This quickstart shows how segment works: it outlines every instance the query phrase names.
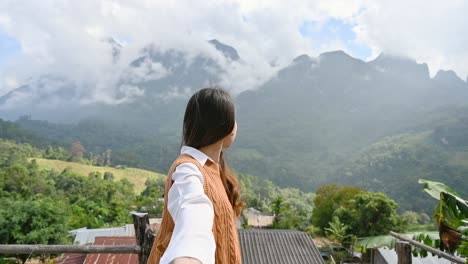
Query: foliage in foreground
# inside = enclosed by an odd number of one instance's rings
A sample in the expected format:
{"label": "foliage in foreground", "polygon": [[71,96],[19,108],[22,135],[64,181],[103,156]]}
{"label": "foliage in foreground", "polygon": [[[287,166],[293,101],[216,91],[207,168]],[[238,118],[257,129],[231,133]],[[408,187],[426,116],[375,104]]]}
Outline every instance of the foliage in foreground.
{"label": "foliage in foreground", "polygon": [[[447,251],[452,254],[456,252],[464,258],[468,258],[468,202],[460,197],[454,190],[442,183],[420,179],[419,183],[424,184],[424,191],[432,197],[438,200],[439,202],[434,212],[433,217],[438,227],[439,232],[428,232],[408,234],[404,235],[432,247]],[[358,240],[358,245],[364,248],[377,248],[382,247],[395,248],[396,239],[388,235],[383,236],[366,237]],[[412,254],[424,257],[428,255],[428,252],[422,249],[416,248]]]}
{"label": "foliage in foreground", "polygon": [[468,201],[461,198],[459,194],[449,187],[439,182],[425,180],[421,180],[418,182],[424,184],[424,191],[434,198],[440,201],[439,202],[434,212],[433,217],[439,228],[439,237],[440,241],[438,243],[441,250],[447,251],[453,254],[455,250],[461,255],[468,258],[468,249],[467,245],[468,241],[467,235],[468,223]]}

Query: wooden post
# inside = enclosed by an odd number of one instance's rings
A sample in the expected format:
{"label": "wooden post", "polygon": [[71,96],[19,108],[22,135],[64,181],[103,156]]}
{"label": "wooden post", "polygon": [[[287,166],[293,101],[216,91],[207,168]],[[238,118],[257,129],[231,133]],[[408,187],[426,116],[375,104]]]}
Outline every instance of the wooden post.
{"label": "wooden post", "polygon": [[398,264],[412,264],[412,253],[411,244],[407,242],[401,241],[397,241],[396,244],[396,250],[398,258]]}
{"label": "wooden post", "polygon": [[133,221],[134,225],[135,233],[137,244],[140,246],[141,250],[139,254],[139,264],[146,264],[155,238],[154,233],[151,229],[150,223],[149,222],[149,218],[147,213],[142,213],[132,212]]}

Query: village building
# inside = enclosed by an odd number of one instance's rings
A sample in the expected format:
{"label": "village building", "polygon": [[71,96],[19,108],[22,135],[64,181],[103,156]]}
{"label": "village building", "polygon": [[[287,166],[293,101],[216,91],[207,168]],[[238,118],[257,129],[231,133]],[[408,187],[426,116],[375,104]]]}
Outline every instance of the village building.
{"label": "village building", "polygon": [[264,213],[256,209],[251,207],[244,210],[243,210],[242,214],[243,218],[239,218],[241,222],[242,225],[246,225],[250,227],[259,228],[264,228],[272,225],[275,217],[274,214],[270,214]]}
{"label": "village building", "polygon": [[[315,264],[321,264],[325,263],[322,259],[319,251],[312,239],[307,233],[299,231],[291,230],[257,229],[239,229],[239,235],[241,250],[243,264],[302,264],[306,263]],[[80,245],[136,245],[135,233],[132,225],[125,225],[124,227],[93,229],[88,229],[84,228],[70,231],[71,235],[75,235],[75,244]],[[138,254],[115,254],[101,253],[99,254],[65,254],[55,263],[60,264],[102,264],[107,263],[111,264],[115,263],[138,264]],[[158,229],[160,220],[151,220],[153,228]],[[256,223],[269,223],[260,221]]]}

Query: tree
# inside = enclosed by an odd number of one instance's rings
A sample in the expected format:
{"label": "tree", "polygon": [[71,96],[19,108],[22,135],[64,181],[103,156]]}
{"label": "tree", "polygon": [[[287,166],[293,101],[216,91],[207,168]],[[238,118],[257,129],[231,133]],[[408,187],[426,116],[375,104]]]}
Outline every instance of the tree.
{"label": "tree", "polygon": [[284,214],[287,209],[288,205],[288,204],[284,202],[284,197],[280,196],[277,196],[272,202],[272,203],[271,207],[274,214],[273,227],[279,229],[279,228],[283,228],[280,224],[281,220],[284,219]]}
{"label": "tree", "polygon": [[105,156],[105,166],[110,166],[111,164],[111,152],[113,152],[109,149],[104,152]]}
{"label": "tree", "polygon": [[312,215],[312,224],[317,227],[323,230],[329,226],[329,224],[332,220],[333,215],[336,210],[341,207],[347,207],[346,203],[351,199],[355,197],[356,195],[365,191],[357,187],[347,185],[342,187],[336,184],[322,185],[317,191],[316,196],[314,200],[314,207]]}
{"label": "tree", "polygon": [[116,177],[112,174],[114,173],[109,172],[105,172],[103,178],[104,180],[113,181],[115,178]]}
{"label": "tree", "polygon": [[82,144],[78,141],[74,142],[73,141],[71,148],[72,157],[72,161],[78,161],[82,160],[85,150],[85,149]]}
{"label": "tree", "polygon": [[[42,197],[36,200],[16,200],[5,198],[0,198],[0,244],[64,244],[70,242],[66,239],[67,229],[67,221],[69,218],[68,210],[64,203],[58,199],[54,199],[47,197]],[[23,264],[28,257],[27,255],[22,255]]]}
{"label": "tree", "polygon": [[325,231],[334,238],[341,243],[343,242],[346,237],[347,233],[347,229],[350,227],[346,225],[341,222],[337,215],[333,216],[332,220],[329,224],[330,228],[325,228]]}
{"label": "tree", "polygon": [[349,227],[348,233],[360,237],[373,236],[386,234],[390,231],[399,231],[404,227],[405,223],[404,218],[398,215],[397,212],[398,205],[395,201],[390,199],[384,193],[377,193],[367,192],[357,194],[354,198],[348,201],[348,207],[341,207],[333,214],[338,217],[342,223],[346,223]]}
{"label": "tree", "polygon": [[49,147],[48,145],[44,154],[44,158],[48,159],[67,160],[68,156],[69,158],[69,153],[66,152],[64,148],[60,147],[54,148],[53,146],[49,145]]}
{"label": "tree", "polygon": [[161,216],[163,211],[164,195],[166,179],[162,177],[158,177],[154,179],[147,179],[145,183],[145,188],[142,192],[137,198],[137,205],[138,210],[144,211],[150,214]]}

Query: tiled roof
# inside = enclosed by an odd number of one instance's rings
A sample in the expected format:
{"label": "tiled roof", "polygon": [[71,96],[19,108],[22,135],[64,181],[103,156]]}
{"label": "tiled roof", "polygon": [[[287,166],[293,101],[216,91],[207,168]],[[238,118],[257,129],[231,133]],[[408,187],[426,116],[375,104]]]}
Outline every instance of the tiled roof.
{"label": "tiled roof", "polygon": [[[88,254],[85,260],[84,264],[128,264],[138,264],[138,254]],[[94,245],[136,245],[136,237],[96,237],[95,240]]]}
{"label": "tiled roof", "polygon": [[242,260],[242,264],[323,264],[324,262],[317,248],[314,244],[311,237],[307,233],[299,231],[291,230],[256,229],[239,230],[239,237],[241,246]]}

